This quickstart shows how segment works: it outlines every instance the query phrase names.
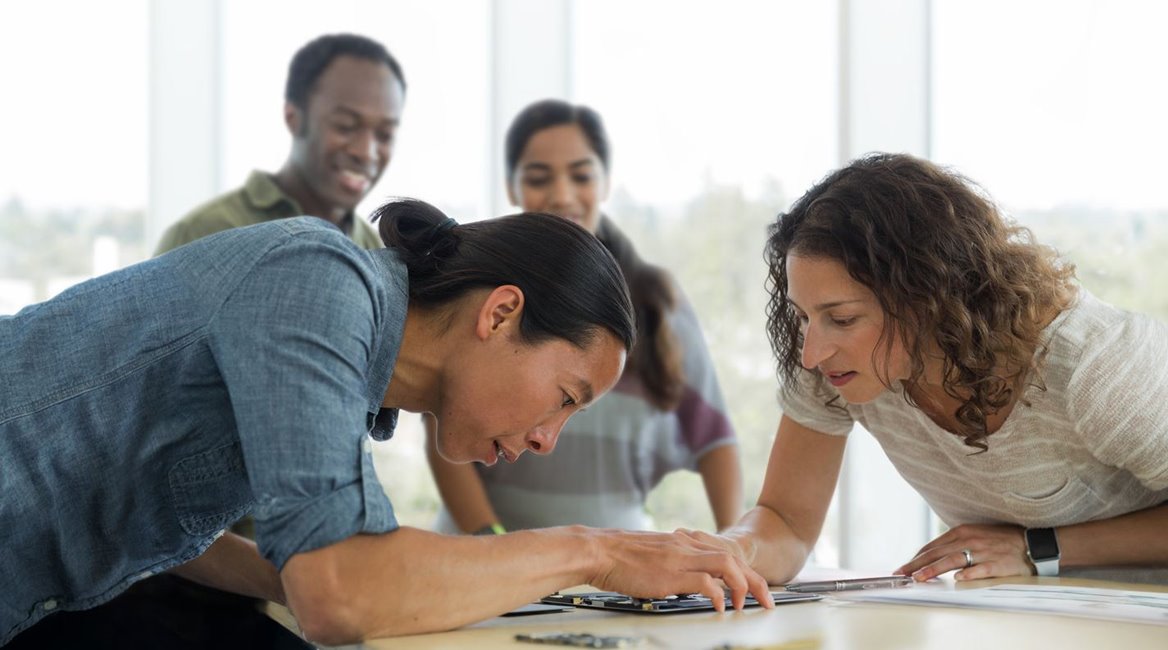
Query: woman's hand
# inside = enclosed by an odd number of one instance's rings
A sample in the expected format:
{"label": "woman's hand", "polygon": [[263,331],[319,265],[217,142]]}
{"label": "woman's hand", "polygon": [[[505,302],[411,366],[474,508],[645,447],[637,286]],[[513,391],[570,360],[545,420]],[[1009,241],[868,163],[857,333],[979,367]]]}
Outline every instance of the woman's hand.
{"label": "woman's hand", "polygon": [[976,525],[968,524],[955,527],[925,545],[912,560],[896,570],[895,574],[910,575],[917,581],[925,581],[950,571],[958,570],[954,576],[957,581],[998,577],[1034,574],[1033,566],[1028,559],[1024,528],[1012,525]]}
{"label": "woman's hand", "polygon": [[675,594],[698,593],[710,598],[718,611],[723,611],[724,583],[734,609],[742,609],[747,593],[752,595],[766,608],[774,607],[766,581],[745,562],[739,553],[732,551],[730,543],[718,540],[717,536],[706,534],[696,535],[692,531],[672,533],[631,532],[603,530],[596,538],[600,548],[602,570],[588,580],[593,586],[638,597],[663,597]]}

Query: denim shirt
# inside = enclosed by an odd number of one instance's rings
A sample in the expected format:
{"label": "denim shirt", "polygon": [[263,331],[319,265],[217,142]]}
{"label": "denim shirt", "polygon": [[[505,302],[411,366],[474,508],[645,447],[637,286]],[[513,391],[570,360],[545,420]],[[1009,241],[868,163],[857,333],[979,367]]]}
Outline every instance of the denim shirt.
{"label": "denim shirt", "polygon": [[0,318],[0,577],[0,646],[52,611],[91,608],[111,598],[136,581],[198,557],[236,518],[253,513],[260,552],[279,569],[295,553],[314,550],[357,534],[396,530],[394,512],[373,470],[368,432],[392,427],[396,413],[381,410],[401,341],[408,301],[408,273],[392,249],[362,251],[331,224],[312,217],[281,220],[218,233],[151,260],[77,285],[54,299]]}

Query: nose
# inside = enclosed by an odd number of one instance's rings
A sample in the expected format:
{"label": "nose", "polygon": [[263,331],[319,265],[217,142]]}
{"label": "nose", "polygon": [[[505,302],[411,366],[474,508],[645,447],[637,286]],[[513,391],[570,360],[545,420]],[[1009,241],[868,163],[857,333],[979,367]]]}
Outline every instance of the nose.
{"label": "nose", "polygon": [[575,193],[568,178],[564,177],[558,177],[554,183],[552,189],[552,206],[556,208],[560,208],[572,205],[575,199]]}
{"label": "nose", "polygon": [[378,160],[379,156],[378,140],[372,129],[362,128],[357,131],[351,138],[349,144],[346,149],[350,155],[359,160],[363,164],[368,164]]}
{"label": "nose", "polygon": [[560,433],[567,419],[563,418],[551,422],[539,425],[525,436],[525,444],[527,448],[535,454],[546,455],[552,453],[557,442]]}
{"label": "nose", "polygon": [[834,347],[809,324],[804,327],[802,337],[803,341],[801,353],[801,365],[808,370],[812,370],[834,354]]}

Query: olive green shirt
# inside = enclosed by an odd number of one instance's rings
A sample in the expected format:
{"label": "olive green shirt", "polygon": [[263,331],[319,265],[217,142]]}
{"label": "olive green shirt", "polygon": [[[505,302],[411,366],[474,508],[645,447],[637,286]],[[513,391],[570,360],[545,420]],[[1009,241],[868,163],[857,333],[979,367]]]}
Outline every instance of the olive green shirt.
{"label": "olive green shirt", "polygon": [[[300,206],[278,186],[271,175],[260,171],[253,171],[243,187],[215,198],[198,207],[170,226],[163,234],[155,252],[156,256],[182,245],[220,231],[284,218],[304,216]],[[368,223],[349,212],[339,226],[362,249],[375,249],[383,246],[378,234]]]}

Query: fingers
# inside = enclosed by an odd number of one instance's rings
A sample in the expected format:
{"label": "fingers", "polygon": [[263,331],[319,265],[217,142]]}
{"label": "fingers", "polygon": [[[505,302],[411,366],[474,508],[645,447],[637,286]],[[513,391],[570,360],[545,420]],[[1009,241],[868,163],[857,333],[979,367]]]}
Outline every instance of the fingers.
{"label": "fingers", "polygon": [[[950,571],[958,570],[967,568],[967,559],[963,549],[953,552],[945,553],[935,560],[911,573],[912,577],[919,582],[923,582],[932,579]],[[970,553],[972,557],[972,551]]]}
{"label": "fingers", "polygon": [[897,574],[910,575],[918,581],[926,581],[951,571],[956,571],[954,577],[958,580],[967,580],[1016,575],[1028,575],[1032,572],[1026,556],[1023,532],[1020,527],[1005,525],[964,525],[952,529],[924,546],[912,560],[896,570]]}
{"label": "fingers", "polygon": [[748,594],[753,595],[762,607],[774,607],[766,580],[750,567],[734,550],[735,543],[701,531],[680,530],[673,533],[654,533],[650,534],[620,533],[604,535],[608,566],[592,581],[596,586],[640,597],[657,597],[680,593],[699,593],[711,599],[716,611],[725,611],[726,597],[737,611],[743,608]]}
{"label": "fingers", "polygon": [[753,595],[760,605],[768,609],[775,606],[766,580],[738,557],[721,549],[717,551],[697,556],[698,562],[693,568],[715,578],[720,578],[725,585],[725,591],[719,586],[719,597],[729,596],[732,606],[736,611],[744,608],[747,594]]}

